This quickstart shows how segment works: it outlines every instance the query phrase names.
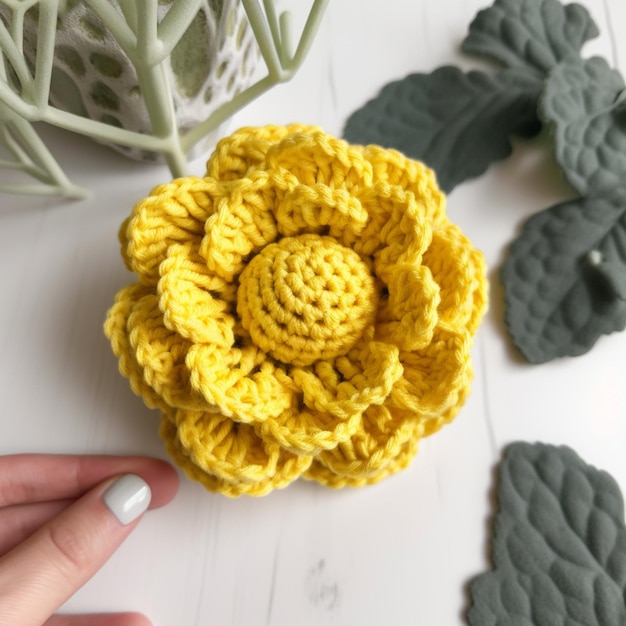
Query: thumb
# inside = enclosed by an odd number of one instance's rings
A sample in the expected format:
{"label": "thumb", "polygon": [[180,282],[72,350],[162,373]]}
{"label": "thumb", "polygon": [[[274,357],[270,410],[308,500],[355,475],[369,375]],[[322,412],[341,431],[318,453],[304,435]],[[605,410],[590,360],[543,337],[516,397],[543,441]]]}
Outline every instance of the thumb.
{"label": "thumb", "polygon": [[132,473],[104,482],[90,491],[41,528],[28,539],[0,559],[0,624],[10,624],[14,626],[28,626],[42,623],[99,569],[132,531],[151,501],[151,489],[143,479]]}

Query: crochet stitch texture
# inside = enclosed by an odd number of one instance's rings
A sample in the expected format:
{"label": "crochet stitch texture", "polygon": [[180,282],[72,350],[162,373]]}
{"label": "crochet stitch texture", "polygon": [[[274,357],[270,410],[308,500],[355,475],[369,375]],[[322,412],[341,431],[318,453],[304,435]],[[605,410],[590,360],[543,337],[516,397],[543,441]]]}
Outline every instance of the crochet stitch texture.
{"label": "crochet stitch texture", "polygon": [[124,261],[139,281],[121,290],[108,314],[105,331],[119,360],[120,370],[148,406],[161,410],[161,433],[169,453],[191,478],[227,496],[263,495],[302,476],[333,487],[366,485],[407,467],[416,453],[419,439],[433,433],[456,416],[470,391],[472,339],[486,306],[487,288],[484,259],[445,214],[445,200],[430,169],[394,151],[374,146],[353,146],[312,126],[244,128],[220,142],[208,163],[205,178],[187,177],[157,187],[135,206],[120,232]]}

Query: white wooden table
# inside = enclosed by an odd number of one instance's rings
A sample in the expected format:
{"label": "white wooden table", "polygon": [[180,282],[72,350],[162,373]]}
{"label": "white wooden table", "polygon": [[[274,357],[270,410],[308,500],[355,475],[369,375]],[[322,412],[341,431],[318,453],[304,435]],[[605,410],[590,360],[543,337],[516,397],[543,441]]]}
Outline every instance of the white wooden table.
{"label": "white wooden table", "polygon": [[[505,444],[519,439],[570,445],[587,461],[610,472],[626,491],[626,333],[605,337],[586,355],[538,366],[525,365],[512,348],[502,323],[503,310],[497,273],[507,247],[527,216],[560,200],[568,193],[544,151],[522,145],[509,160],[491,167],[487,175],[457,188],[449,197],[449,215],[484,253],[491,269],[491,305],[474,347],[475,377],[472,394],[456,421],[423,443],[410,469],[371,488],[334,491],[303,481],[261,499],[227,499],[183,478],[179,494],[168,507],[150,513],[104,569],[67,604],[67,610],[140,610],[158,626],[275,626],[412,624],[446,626],[464,623],[467,581],[489,567],[487,538],[493,470]],[[52,128],[44,135],[74,181],[95,190],[88,200],[77,202],[1,196],[0,206],[0,454],[27,451],[165,455],[158,434],[158,416],[133,395],[102,332],[103,319],[116,291],[131,280],[120,259],[116,231],[134,202],[169,177],[167,169],[126,161],[108,149]],[[230,127],[299,121],[322,125],[328,132],[340,134],[347,117],[389,81],[450,62],[468,68],[477,65],[457,49],[475,12],[486,5],[480,0],[337,0],[329,6],[314,47],[296,79],[264,96],[233,119]],[[584,55],[599,54],[626,73],[626,39],[618,35],[626,25],[626,5],[620,0],[585,0],[603,35],[585,48]]]}

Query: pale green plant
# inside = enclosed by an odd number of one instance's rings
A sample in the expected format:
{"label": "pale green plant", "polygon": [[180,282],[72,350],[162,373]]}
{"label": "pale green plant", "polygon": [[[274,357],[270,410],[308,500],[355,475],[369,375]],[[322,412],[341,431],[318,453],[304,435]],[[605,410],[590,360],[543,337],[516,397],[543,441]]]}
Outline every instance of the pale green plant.
{"label": "pale green plant", "polygon": [[[51,105],[50,94],[57,22],[72,0],[0,0],[0,8],[9,9],[10,19],[0,20],[0,141],[11,158],[0,160],[0,168],[23,173],[35,180],[31,183],[0,182],[0,191],[17,193],[58,194],[70,197],[80,197],[86,192],[70,182],[32,126],[31,122],[44,122],[102,141],[162,154],[174,178],[188,173],[188,156],[194,146],[239,110],[277,84],[291,79],[301,65],[314,39],[328,0],[313,0],[299,40],[295,46],[290,12],[278,13],[274,0],[241,0],[267,70],[267,74],[235,95],[190,129],[179,130],[175,115],[172,90],[163,65],[200,10],[201,0],[174,0],[162,20],[157,15],[159,0],[117,0],[117,7],[109,0],[82,0],[101,20],[136,69],[139,85],[152,127],[152,134],[144,134],[85,117]],[[35,6],[38,11],[36,60],[29,63],[24,53],[23,34],[25,16]]]}

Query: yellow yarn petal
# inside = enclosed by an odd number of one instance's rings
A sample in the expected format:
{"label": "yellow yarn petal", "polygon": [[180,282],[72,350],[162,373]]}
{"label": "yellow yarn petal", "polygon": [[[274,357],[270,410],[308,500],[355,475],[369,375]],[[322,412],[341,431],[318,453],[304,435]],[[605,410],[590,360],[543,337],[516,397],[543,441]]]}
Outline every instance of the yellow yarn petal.
{"label": "yellow yarn petal", "polygon": [[374,259],[373,269],[384,286],[378,314],[377,338],[394,343],[402,350],[415,350],[428,344],[438,319],[439,287],[433,279],[429,267],[422,264],[422,256],[428,249],[432,239],[431,225],[419,211],[414,196],[396,187],[379,183],[361,194],[361,201],[371,218],[367,226],[353,242],[353,248],[362,255]]}
{"label": "yellow yarn petal", "polygon": [[242,270],[248,255],[261,249],[276,238],[277,234],[276,222],[270,207],[276,200],[272,189],[268,184],[268,176],[260,173],[252,179],[246,179],[245,183],[233,182],[229,187],[229,195],[219,203],[214,214],[206,220],[205,235],[200,246],[200,254],[205,258],[209,271],[231,282]]}
{"label": "yellow yarn petal", "polygon": [[165,325],[193,343],[210,343],[225,347],[231,347],[235,340],[235,318],[231,312],[236,301],[236,286],[211,273],[201,257],[194,249],[193,243],[182,245],[172,245],[168,248],[167,257],[161,264],[159,270],[161,278],[158,284],[159,306],[163,312]]}
{"label": "yellow yarn petal", "polygon": [[312,457],[294,455],[280,448],[277,444],[265,441],[256,435],[253,428],[245,424],[237,424],[218,414],[187,411],[179,411],[162,419],[161,435],[165,440],[169,451],[191,478],[201,482],[210,489],[220,491],[227,496],[236,497],[243,494],[261,496],[274,489],[283,488],[296,479],[311,465]]}
{"label": "yellow yarn petal", "polygon": [[484,314],[488,307],[488,300],[489,286],[487,276],[487,268],[485,260],[482,254],[477,250],[472,248],[471,254],[472,264],[475,270],[472,278],[474,282],[474,289],[472,293],[472,308],[471,315],[466,325],[466,329],[472,338],[475,334],[482,320]]}
{"label": "yellow yarn petal", "polygon": [[393,267],[393,272],[385,272],[388,283],[379,307],[376,331],[376,337],[391,342],[403,350],[417,350],[428,345],[432,339],[434,330],[438,320],[438,308],[440,300],[439,286],[433,278],[429,268],[423,265],[397,264]]}
{"label": "yellow yarn petal", "polygon": [[[329,414],[341,420],[349,419],[353,414],[360,414],[370,405],[383,403],[391,391],[392,387],[401,376],[403,369],[399,359],[399,352],[395,346],[375,341],[364,341],[348,355],[337,358],[334,363],[322,360],[313,365],[313,369],[293,368],[292,373],[293,380],[302,390],[304,404],[311,409]],[[337,379],[336,372],[341,375],[341,379]]]}
{"label": "yellow yarn petal", "polygon": [[423,435],[421,425],[409,414],[393,414],[381,406],[374,406],[369,408],[363,418],[363,428],[355,433],[351,440],[340,444],[333,450],[321,452],[304,476],[313,479],[330,487],[337,488],[347,486],[360,486],[377,483],[382,479],[406,468],[416,454],[419,439]]}
{"label": "yellow yarn petal", "polygon": [[442,411],[439,415],[420,420],[421,425],[423,432],[423,437],[430,436],[457,417],[458,413],[470,394],[470,384],[472,377],[472,370],[470,366],[467,378],[465,382],[465,386],[461,386],[455,390],[454,395],[455,401],[450,403],[450,407]]}
{"label": "yellow yarn petal", "polygon": [[328,450],[349,439],[360,427],[362,418],[360,413],[354,413],[345,420],[338,420],[335,416],[328,413],[312,410],[301,404],[301,395],[294,394],[291,406],[275,418],[269,418],[257,427],[262,437],[275,441],[282,447],[297,454],[306,455],[316,455],[323,450]]}
{"label": "yellow yarn petal", "polygon": [[317,183],[311,186],[299,184],[286,192],[276,203],[274,212],[280,234],[284,236],[290,236],[306,233],[327,233],[330,237],[341,239],[346,231],[353,237],[357,237],[367,223],[369,217],[367,212],[362,206],[359,200],[344,189],[334,189],[324,184]]}
{"label": "yellow yarn petal", "polygon": [[122,255],[128,268],[138,274],[142,282],[156,284],[159,277],[158,269],[160,264],[166,258],[168,246],[174,243],[194,242],[204,230],[206,221],[213,212],[218,199],[224,194],[222,183],[190,177],[185,179],[177,179],[171,183],[158,186],[152,191],[150,196],[136,204],[131,215],[122,225],[119,235],[122,246]]}
{"label": "yellow yarn petal", "polygon": [[194,389],[203,396],[208,403],[225,415],[246,423],[263,422],[268,418],[278,416],[289,407],[292,401],[293,391],[290,380],[277,368],[253,345],[244,345],[240,348],[227,349],[214,345],[198,344],[190,348],[186,364],[191,373],[191,383]]}
{"label": "yellow yarn petal", "polygon": [[420,262],[422,254],[429,246],[432,236],[432,224],[420,207],[414,195],[406,190],[383,183],[377,183],[358,192],[357,197],[369,217],[367,225],[359,232],[351,236],[349,231],[342,239],[344,245],[352,247],[360,256],[371,258],[383,268],[398,261]]}
{"label": "yellow yarn petal", "polygon": [[236,180],[247,176],[259,168],[263,168],[267,153],[271,147],[293,133],[302,133],[309,134],[321,131],[320,127],[297,124],[292,124],[285,126],[244,127],[219,141],[214,152],[207,162],[207,176],[224,181]]}
{"label": "yellow yarn petal", "polygon": [[267,169],[279,172],[286,171],[295,176],[301,184],[312,187],[318,184],[326,185],[332,189],[343,188],[351,192],[357,189],[371,186],[373,180],[371,163],[364,157],[362,148],[353,146],[342,140],[331,136],[321,131],[304,130],[304,132],[293,132],[268,149],[265,160]]}
{"label": "yellow yarn petal", "polygon": [[434,232],[431,244],[424,253],[423,260],[424,266],[428,267],[436,284],[439,286],[441,301],[438,308],[438,316],[442,323],[452,326],[468,327],[470,334],[474,332],[486,303],[486,270],[483,257],[472,249],[468,240],[455,225],[451,224]]}
{"label": "yellow yarn petal", "polygon": [[203,397],[192,389],[190,382],[190,373],[185,363],[186,356],[192,344],[174,332],[165,327],[162,314],[158,306],[158,297],[153,294],[148,294],[135,301],[127,321],[127,329],[130,346],[139,365],[142,369],[144,381],[169,407],[196,409],[205,409],[207,404]]}
{"label": "yellow yarn petal", "polygon": [[138,362],[130,341],[127,325],[128,319],[133,310],[135,303],[145,296],[154,294],[150,287],[136,283],[123,288],[116,296],[113,306],[109,309],[104,327],[105,334],[110,341],[114,353],[119,359],[119,370],[122,375],[128,378],[132,391],[143,399],[145,404],[150,408],[157,408],[161,410],[167,410],[170,406],[145,382],[143,368]]}
{"label": "yellow yarn petal", "polygon": [[428,428],[432,431],[436,430],[449,420],[460,408],[465,398],[462,394],[463,390],[468,388],[472,378],[472,371],[470,358],[471,338],[468,331],[437,327],[432,341],[426,348],[410,353],[401,353],[400,358],[404,367],[403,377],[395,384],[390,396],[390,405],[413,412],[425,424],[431,424]]}
{"label": "yellow yarn petal", "polygon": [[421,162],[412,160],[395,150],[382,148],[378,146],[365,146],[364,151],[364,156],[373,166],[373,183],[383,183],[413,194],[418,205],[420,213],[437,229],[441,220],[447,221],[445,210],[445,196],[438,187],[434,172]]}

